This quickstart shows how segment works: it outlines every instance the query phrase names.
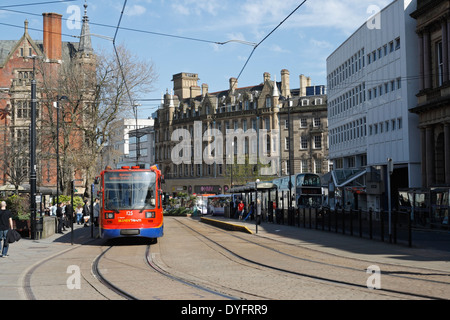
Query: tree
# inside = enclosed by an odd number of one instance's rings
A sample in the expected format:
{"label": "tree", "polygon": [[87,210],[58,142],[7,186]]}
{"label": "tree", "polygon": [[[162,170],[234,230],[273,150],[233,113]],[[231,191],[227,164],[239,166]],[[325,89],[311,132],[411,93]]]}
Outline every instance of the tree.
{"label": "tree", "polygon": [[[73,178],[82,179],[85,186],[85,196],[89,196],[90,186],[95,175],[100,171],[99,160],[102,151],[109,141],[112,133],[112,125],[115,121],[132,113],[133,101],[141,94],[151,91],[153,83],[157,77],[152,63],[143,61],[132,55],[125,47],[119,46],[118,51],[120,66],[115,53],[105,53],[95,56],[75,58],[61,66],[56,73],[51,66],[41,65],[41,70],[43,81],[42,91],[43,101],[43,112],[48,116],[43,116],[41,120],[42,131],[40,135],[49,137],[53,143],[49,150],[41,150],[42,157],[51,153],[56,154],[56,144],[59,140],[60,160],[60,185],[62,192],[67,194],[70,190],[70,182]],[[65,97],[60,102],[60,133],[56,131],[56,110],[52,105],[58,98]]]}

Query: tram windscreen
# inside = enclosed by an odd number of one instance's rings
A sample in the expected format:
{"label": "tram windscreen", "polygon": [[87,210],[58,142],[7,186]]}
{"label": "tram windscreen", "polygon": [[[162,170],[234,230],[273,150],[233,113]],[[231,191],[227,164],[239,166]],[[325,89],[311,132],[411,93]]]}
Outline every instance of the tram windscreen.
{"label": "tram windscreen", "polygon": [[104,179],[104,205],[106,210],[133,210],[154,209],[156,205],[156,174],[153,172],[105,172]]}

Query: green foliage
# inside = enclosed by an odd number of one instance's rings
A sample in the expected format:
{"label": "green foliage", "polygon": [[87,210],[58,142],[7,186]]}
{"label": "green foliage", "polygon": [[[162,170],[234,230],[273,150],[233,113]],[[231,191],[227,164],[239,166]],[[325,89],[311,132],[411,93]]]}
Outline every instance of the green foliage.
{"label": "green foliage", "polygon": [[7,203],[7,207],[11,212],[14,220],[27,220],[30,218],[29,203],[29,199],[28,195],[13,195],[4,200]]}
{"label": "green foliage", "polygon": [[164,215],[167,216],[188,216],[186,215],[191,214],[194,212],[190,209],[185,207],[181,207],[177,208],[173,208],[168,211],[164,212]]}
{"label": "green foliage", "polygon": [[[75,208],[79,205],[84,205],[83,198],[79,196],[74,196],[73,201],[73,207]],[[58,202],[67,202],[71,201],[71,196],[65,195],[59,195]],[[56,200],[56,197],[55,198]]]}

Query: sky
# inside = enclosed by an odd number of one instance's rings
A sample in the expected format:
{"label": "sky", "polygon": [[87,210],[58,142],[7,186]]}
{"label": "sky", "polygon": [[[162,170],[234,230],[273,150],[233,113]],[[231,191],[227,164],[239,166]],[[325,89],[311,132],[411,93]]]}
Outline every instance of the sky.
{"label": "sky", "polygon": [[[139,107],[139,118],[147,117],[157,110],[162,94],[173,89],[172,76],[181,72],[197,73],[200,79],[199,86],[204,83],[208,84],[210,93],[228,89],[230,78],[239,76],[238,87],[252,86],[262,83],[264,72],[270,72],[272,79],[281,80],[281,69],[290,70],[290,88],[299,88],[299,76],[303,74],[310,77],[313,85],[326,85],[326,58],[354,32],[365,23],[378,11],[393,1],[390,0],[301,0],[86,0],[94,50],[113,51],[112,38],[116,37],[116,44],[124,46],[142,61],[153,64],[158,77],[150,93],[146,93]],[[64,41],[79,41],[73,37],[81,33],[80,21],[84,13],[85,0],[66,1],[38,0],[0,0],[0,40],[18,40],[23,34],[24,21],[29,20],[29,33],[34,40],[42,40],[42,12],[55,12],[63,15],[62,32]],[[284,20],[277,30],[272,31]],[[115,34],[120,19],[120,27]]]}

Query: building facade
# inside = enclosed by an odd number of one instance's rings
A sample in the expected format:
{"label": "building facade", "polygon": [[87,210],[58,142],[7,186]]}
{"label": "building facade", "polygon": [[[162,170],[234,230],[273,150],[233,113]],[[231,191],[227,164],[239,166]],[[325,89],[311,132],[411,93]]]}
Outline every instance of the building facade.
{"label": "building facade", "polygon": [[350,201],[354,207],[380,209],[384,205],[387,159],[392,159],[395,168],[392,175],[393,193],[397,188],[417,187],[421,186],[419,133],[418,128],[418,116],[408,111],[414,106],[419,85],[417,77],[419,70],[417,62],[418,50],[414,19],[409,16],[416,8],[416,1],[397,0],[390,4],[357,30],[327,58],[328,104],[330,147],[330,158],[333,162],[335,186],[341,187],[343,201]]}
{"label": "building facade", "polygon": [[[102,168],[109,166],[113,168],[120,168],[121,166],[140,165],[147,167],[153,163],[148,161],[154,160],[154,156],[148,158],[147,156],[153,154],[151,147],[147,143],[149,138],[153,140],[154,139],[153,128],[155,122],[153,118],[143,119],[137,119],[128,118],[115,121],[112,125],[111,128],[110,140],[102,155]],[[138,147],[136,134],[136,130],[138,130],[139,141],[139,147],[142,143],[142,148]],[[139,150],[139,159],[138,156],[138,148]]]}
{"label": "building facade", "polygon": [[421,174],[423,187],[427,187],[443,185],[450,186],[450,62],[450,1],[443,1],[417,0],[417,10],[410,15],[417,21],[416,32],[418,36],[419,52],[417,62],[419,66],[419,86],[417,96],[417,102],[411,111],[419,116],[419,120],[422,170]]}
{"label": "building facade", "polygon": [[[37,86],[36,120],[37,138],[37,148],[36,167],[38,192],[50,194],[55,194],[56,184],[57,159],[56,148],[57,141],[62,145],[70,145],[73,150],[82,150],[84,142],[80,129],[66,135],[71,124],[85,125],[82,116],[75,119],[74,113],[69,110],[68,102],[60,101],[60,111],[61,117],[58,130],[57,122],[58,118],[56,105],[58,98],[67,82],[60,79],[64,73],[71,68],[71,72],[79,72],[78,75],[88,75],[83,70],[95,73],[96,58],[93,52],[90,39],[88,18],[86,13],[87,5],[85,5],[85,11],[79,43],[69,42],[63,42],[61,35],[61,25],[62,15],[55,13],[43,13],[43,40],[33,40],[28,33],[28,21],[24,22],[24,33],[20,40],[0,40],[0,112],[3,116],[2,121],[1,139],[5,151],[1,159],[0,173],[0,184],[20,186],[21,191],[29,186],[30,162],[29,157],[31,114],[31,80],[36,78]],[[74,167],[74,160],[61,152],[59,156],[61,161],[60,174],[61,191],[70,181],[61,182],[64,176],[77,180],[77,189],[83,190],[83,184],[78,180],[83,178],[83,172]],[[85,106],[85,101],[90,100],[86,90],[82,94],[78,94],[79,106]],[[85,83],[89,82],[86,77]]]}
{"label": "building facade", "polygon": [[291,90],[289,70],[281,70],[281,83],[271,79],[270,73],[264,73],[261,84],[239,88],[237,79],[231,77],[228,89],[211,93],[207,84],[198,85],[198,74],[182,73],[173,76],[173,92],[165,94],[155,120],[155,160],[160,167],[165,177],[164,192],[171,194],[182,192],[201,194],[210,193],[224,193],[233,185],[241,185],[259,178],[263,181],[289,173],[289,146],[294,146],[291,155],[292,169],[297,172],[314,172],[323,173],[328,171],[327,117],[325,87],[321,86],[311,86],[309,77],[300,76],[300,88]]}

